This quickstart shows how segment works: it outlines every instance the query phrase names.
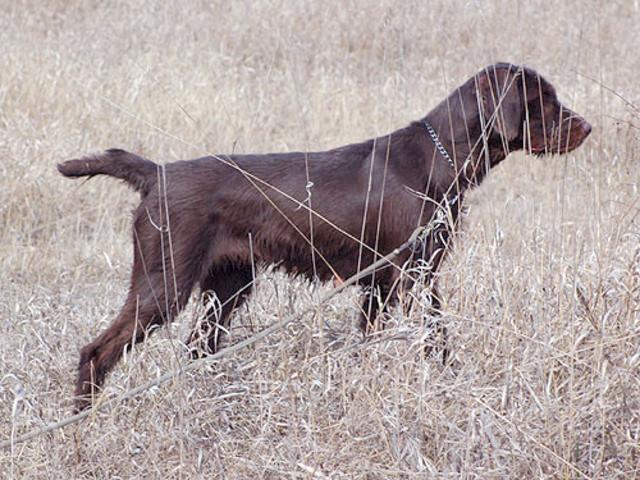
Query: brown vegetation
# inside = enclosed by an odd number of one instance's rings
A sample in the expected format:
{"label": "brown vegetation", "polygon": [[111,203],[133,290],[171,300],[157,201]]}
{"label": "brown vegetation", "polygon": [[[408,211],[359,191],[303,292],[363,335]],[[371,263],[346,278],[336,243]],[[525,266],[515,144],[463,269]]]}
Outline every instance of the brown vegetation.
{"label": "brown vegetation", "polygon": [[[447,367],[422,355],[423,339],[428,333],[420,300],[408,316],[394,310],[386,328],[364,344],[356,327],[360,309],[350,292],[319,308],[315,315],[198,373],[194,372],[78,424],[0,452],[0,470],[10,477],[203,477],[387,478],[512,477],[636,478],[640,455],[640,380],[639,113],[638,58],[634,43],[640,12],[635,2],[584,3],[513,2],[275,2],[172,5],[123,1],[119,4],[75,2],[45,7],[37,2],[5,2],[0,37],[0,153],[0,287],[0,429],[2,441],[68,414],[78,349],[106,327],[124,301],[131,262],[129,227],[135,195],[107,179],[72,184],[55,173],[55,163],[74,155],[118,145],[162,163],[219,152],[318,151],[392,131],[427,113],[451,90],[483,66],[501,59],[531,65],[551,80],[566,103],[590,120],[595,130],[586,145],[567,156],[544,158],[513,154],[464,200],[470,209],[452,255],[442,265],[440,279],[443,316],[449,329],[452,363]],[[129,351],[101,394],[106,399],[189,361],[182,341],[205,310],[195,305],[152,339]],[[258,274],[255,296],[238,311],[226,342],[234,343],[295,310],[308,306],[327,285],[313,285],[269,269]]]}

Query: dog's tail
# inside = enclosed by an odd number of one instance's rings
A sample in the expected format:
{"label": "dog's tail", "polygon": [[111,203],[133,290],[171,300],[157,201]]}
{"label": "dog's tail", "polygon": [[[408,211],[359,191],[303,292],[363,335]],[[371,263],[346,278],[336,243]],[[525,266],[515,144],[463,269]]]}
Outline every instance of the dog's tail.
{"label": "dog's tail", "polygon": [[74,178],[86,176],[92,177],[96,175],[108,175],[125,181],[143,196],[147,195],[156,182],[158,165],[151,161],[126,151],[118,149],[109,149],[103,153],[83,157],[79,159],[74,159],[58,164],[57,168],[62,175]]}

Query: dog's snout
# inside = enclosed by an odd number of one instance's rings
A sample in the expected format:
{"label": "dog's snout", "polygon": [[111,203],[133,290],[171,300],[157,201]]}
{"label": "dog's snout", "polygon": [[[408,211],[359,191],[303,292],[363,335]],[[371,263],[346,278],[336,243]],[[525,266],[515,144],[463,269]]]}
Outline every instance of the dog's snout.
{"label": "dog's snout", "polygon": [[592,127],[590,123],[583,119],[582,118],[581,124],[581,128],[583,132],[585,138],[591,133],[592,129]]}

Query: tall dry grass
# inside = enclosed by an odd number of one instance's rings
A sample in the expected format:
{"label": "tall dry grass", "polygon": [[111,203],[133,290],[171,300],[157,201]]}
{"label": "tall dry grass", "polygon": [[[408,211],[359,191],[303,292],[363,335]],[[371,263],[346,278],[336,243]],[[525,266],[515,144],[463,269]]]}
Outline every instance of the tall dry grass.
{"label": "tall dry grass", "polygon": [[[355,327],[357,311],[354,291],[320,307],[315,320],[304,320],[202,372],[192,373],[78,424],[0,451],[0,473],[9,478],[167,478],[640,478],[640,172],[638,160],[640,141],[640,5],[636,2],[385,1],[303,2],[42,2],[4,0],[0,6],[0,292],[0,441],[69,415],[78,349],[109,324],[124,299],[130,265],[129,212],[137,196],[110,179],[71,184],[54,173],[56,161],[117,145],[163,162],[215,152],[256,152],[326,148],[387,132],[423,115],[451,90],[482,66],[498,60],[529,64],[554,83],[564,100],[593,123],[594,132],[582,149],[565,157],[539,159],[515,153],[465,200],[472,210],[440,275],[454,358],[451,368],[422,356],[420,309],[407,319],[396,313],[391,326],[364,344]],[[106,395],[115,395],[186,363],[180,342],[201,312],[192,306],[176,322],[127,356],[107,382]],[[263,271],[256,296],[234,319],[228,345],[315,301],[325,288]]]}

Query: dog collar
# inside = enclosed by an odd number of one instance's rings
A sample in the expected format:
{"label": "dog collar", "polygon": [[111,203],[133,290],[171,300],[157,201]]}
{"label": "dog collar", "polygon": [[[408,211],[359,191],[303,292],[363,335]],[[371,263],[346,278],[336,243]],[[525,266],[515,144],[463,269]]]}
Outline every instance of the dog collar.
{"label": "dog collar", "polygon": [[425,120],[422,120],[437,149],[440,154],[446,159],[449,164],[455,171],[456,169],[455,165],[451,157],[446,149],[440,141],[438,136],[436,132],[432,126]]}
{"label": "dog collar", "polygon": [[[426,120],[422,120],[439,153],[445,158],[452,169],[456,172],[457,169],[453,160],[446,149],[440,141],[435,129]],[[444,197],[444,200],[447,206],[450,210],[461,200],[464,193],[464,188],[456,192],[451,192]]]}

